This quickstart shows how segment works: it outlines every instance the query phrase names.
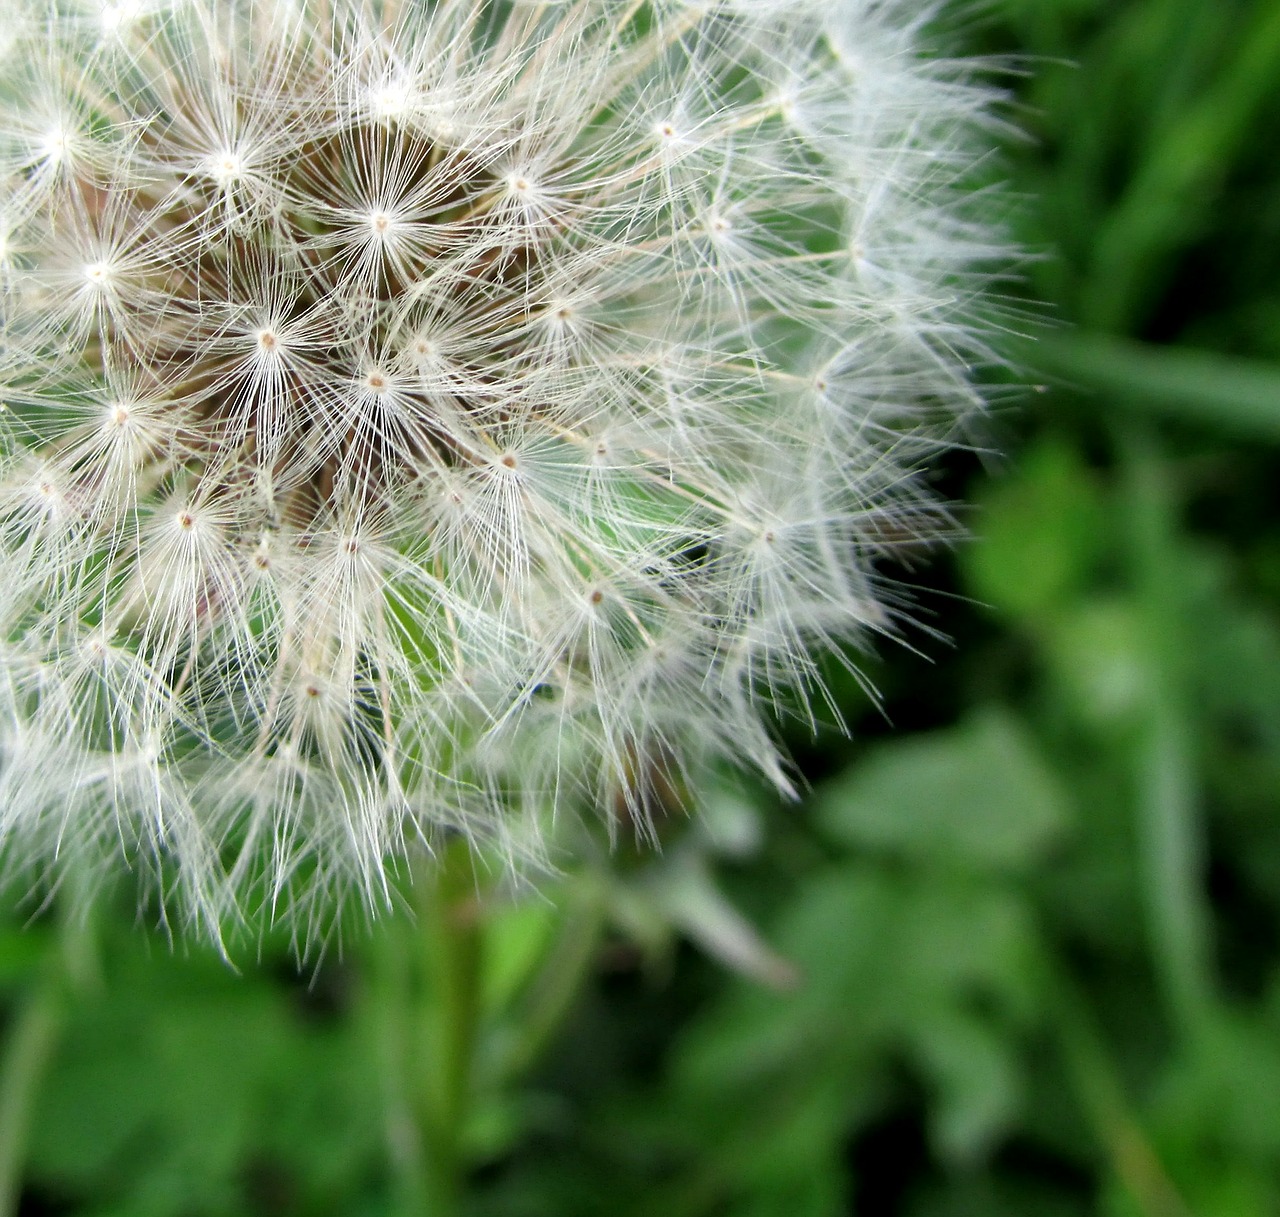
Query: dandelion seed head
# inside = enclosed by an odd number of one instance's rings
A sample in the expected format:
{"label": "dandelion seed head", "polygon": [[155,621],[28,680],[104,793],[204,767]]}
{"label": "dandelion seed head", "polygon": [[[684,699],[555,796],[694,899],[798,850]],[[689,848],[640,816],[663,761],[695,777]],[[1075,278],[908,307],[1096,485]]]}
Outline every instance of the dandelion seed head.
{"label": "dandelion seed head", "polygon": [[994,94],[967,64],[925,55],[924,24],[907,0],[516,3],[340,0],[319,9],[282,0],[123,0],[82,10],[27,0],[3,34],[14,43],[0,90],[0,640],[0,792],[14,792],[0,819],[9,869],[114,871],[121,860],[162,880],[206,931],[277,916],[319,935],[345,901],[379,908],[404,857],[461,833],[485,856],[538,867],[570,812],[650,833],[648,818],[724,757],[789,787],[767,720],[784,688],[823,698],[818,655],[897,631],[905,610],[884,561],[947,528],[924,472],[982,404],[969,370],[991,359],[974,301],[1004,255],[1001,235],[973,210],[964,186],[988,145]]}

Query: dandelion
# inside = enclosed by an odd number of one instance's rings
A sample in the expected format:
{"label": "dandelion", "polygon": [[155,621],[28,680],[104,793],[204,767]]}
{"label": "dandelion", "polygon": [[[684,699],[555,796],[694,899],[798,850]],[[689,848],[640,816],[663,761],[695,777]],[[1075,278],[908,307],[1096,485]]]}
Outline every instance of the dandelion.
{"label": "dandelion", "polygon": [[969,370],[987,357],[973,298],[1000,243],[971,212],[962,189],[981,153],[992,98],[966,65],[922,56],[920,6],[907,0],[436,0],[170,0],[21,5],[7,17],[0,129],[0,827],[11,871],[111,868],[119,859],[153,874],[211,930],[242,910],[316,926],[343,899],[385,904],[397,860],[457,834],[514,863],[538,858],[552,817],[594,805],[639,827],[705,764],[727,756],[789,785],[767,715],[788,689],[821,697],[820,654],[896,628],[903,607],[880,563],[898,547],[938,532],[922,471],[980,405]]}

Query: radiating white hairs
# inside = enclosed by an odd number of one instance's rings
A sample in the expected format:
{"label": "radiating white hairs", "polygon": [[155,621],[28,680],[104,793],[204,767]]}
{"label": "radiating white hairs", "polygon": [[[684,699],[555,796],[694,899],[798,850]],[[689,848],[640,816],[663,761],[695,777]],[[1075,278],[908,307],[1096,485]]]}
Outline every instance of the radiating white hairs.
{"label": "radiating white hairs", "polygon": [[1003,248],[963,189],[988,144],[992,95],[968,65],[921,55],[922,6],[906,0],[564,0],[557,4],[479,0],[130,0],[7,6],[0,90],[0,835],[11,871],[133,866],[154,872],[192,919],[215,931],[240,914],[319,924],[343,898],[384,903],[394,860],[457,831],[513,864],[539,855],[550,815],[594,805],[638,824],[705,762],[728,755],[787,785],[763,712],[784,691],[819,695],[821,653],[895,627],[900,603],[877,561],[944,526],[920,473],[980,404],[969,370],[987,358],[974,298]]}

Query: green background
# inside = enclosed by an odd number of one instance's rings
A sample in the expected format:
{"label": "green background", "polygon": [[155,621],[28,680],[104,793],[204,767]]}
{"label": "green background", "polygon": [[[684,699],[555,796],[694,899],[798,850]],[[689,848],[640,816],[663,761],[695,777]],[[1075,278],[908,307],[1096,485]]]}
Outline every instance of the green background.
{"label": "green background", "polygon": [[622,847],[528,897],[476,901],[465,865],[415,888],[416,914],[349,928],[299,972],[286,937],[236,946],[231,961],[160,929],[127,891],[80,921],[69,893],[0,923],[0,1214],[189,1217],[273,1215],[609,1217],[1071,1217],[1272,1217],[1280,1212],[1280,135],[1280,5],[1274,0],[992,0],[951,19],[947,43],[995,56],[1011,96],[1001,206],[1028,257],[997,306],[1017,371],[1002,378],[985,431],[938,476],[974,537],[913,572],[921,631],[867,663],[879,708],[834,664],[831,679],[852,734],[785,730],[811,793],[793,806],[729,777],[705,793],[696,821],[664,825],[661,855]]}

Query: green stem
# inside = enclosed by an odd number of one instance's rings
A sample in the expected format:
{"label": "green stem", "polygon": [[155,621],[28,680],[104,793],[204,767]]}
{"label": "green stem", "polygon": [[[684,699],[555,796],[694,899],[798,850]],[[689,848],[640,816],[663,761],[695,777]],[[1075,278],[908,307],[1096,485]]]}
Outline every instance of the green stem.
{"label": "green stem", "polygon": [[[13,1217],[19,1210],[31,1121],[40,1084],[55,1054],[71,1000],[99,980],[93,923],[87,913],[62,915],[55,935],[46,940],[40,965],[12,1017],[0,1062],[0,1217]],[[70,907],[85,899],[83,876],[73,870],[67,877],[63,899]]]}
{"label": "green stem", "polygon": [[0,1063],[0,1217],[13,1217],[18,1212],[31,1116],[40,1081],[56,1047],[64,1016],[63,976],[51,960],[46,965],[14,1016]]}
{"label": "green stem", "polygon": [[422,1124],[430,1217],[449,1217],[461,1211],[466,1165],[463,1135],[469,1112],[476,1042],[481,1011],[480,988],[482,952],[481,922],[469,852],[462,845],[447,852],[435,877],[426,884],[424,916],[425,959],[428,987],[424,1032],[428,1074],[424,1077]]}
{"label": "green stem", "polygon": [[541,1057],[556,1036],[580,992],[596,955],[605,921],[603,899],[584,871],[565,917],[562,930],[540,971],[520,1021],[521,1033],[504,1066],[504,1076],[515,1081],[522,1079]]}
{"label": "green stem", "polygon": [[393,1212],[407,1216],[424,1212],[428,1188],[410,1065],[413,1055],[412,1013],[415,1005],[410,963],[400,923],[393,921],[381,927],[370,946],[364,992],[365,1010],[376,1052],[379,1075],[382,1079],[388,1155],[394,1200]]}
{"label": "green stem", "polygon": [[1239,48],[1216,78],[1183,102],[1175,118],[1149,139],[1147,151],[1122,196],[1093,235],[1093,272],[1086,288],[1082,319],[1097,329],[1116,331],[1135,328],[1153,278],[1172,262],[1171,254],[1198,231],[1215,202],[1220,181],[1244,142],[1253,138],[1255,116],[1272,95],[1280,54],[1280,7],[1260,3],[1235,39]]}
{"label": "green stem", "polygon": [[1202,887],[1203,862],[1187,656],[1192,652],[1185,619],[1185,590],[1177,562],[1176,514],[1155,441],[1134,425],[1118,432],[1127,519],[1138,601],[1146,624],[1148,703],[1137,776],[1137,822],[1140,870],[1154,959],[1173,1019],[1185,1034],[1200,1031],[1213,1011],[1215,992],[1211,954],[1211,923]]}
{"label": "green stem", "polygon": [[1052,980],[1053,1000],[1048,1004],[1069,1079],[1082,1110],[1109,1161],[1113,1173],[1142,1217],[1191,1217],[1191,1211],[1175,1187],[1136,1115],[1131,1111],[1116,1070],[1082,996],[1066,974],[1058,969]]}
{"label": "green stem", "polygon": [[482,938],[475,884],[468,850],[450,848],[418,870],[414,886],[418,914],[416,921],[394,916],[382,927],[370,949],[366,997],[368,1017],[378,1043],[385,1098],[389,1160],[393,1172],[394,1211],[408,1217],[455,1217],[464,1210],[467,1161],[464,1135],[470,1109],[477,1035],[481,1012],[480,994]]}

